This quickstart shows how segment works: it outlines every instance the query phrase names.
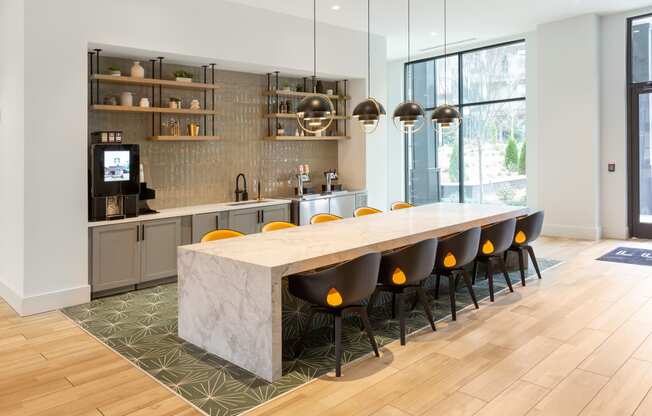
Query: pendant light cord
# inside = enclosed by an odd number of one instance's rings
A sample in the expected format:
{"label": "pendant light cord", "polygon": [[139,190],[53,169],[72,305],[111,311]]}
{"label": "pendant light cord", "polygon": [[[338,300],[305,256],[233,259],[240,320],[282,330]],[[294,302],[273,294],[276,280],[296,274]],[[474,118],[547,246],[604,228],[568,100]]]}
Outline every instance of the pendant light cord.
{"label": "pendant light cord", "polygon": [[447,78],[448,73],[447,72],[447,62],[448,58],[447,53],[447,0],[444,0],[444,64],[445,82],[444,86],[445,92],[445,104],[448,104],[448,94],[447,96],[448,91]]}
{"label": "pendant light cord", "polygon": [[[407,14],[408,44],[407,43],[408,49],[408,64],[411,60],[411,2],[412,1],[408,0],[407,9]],[[412,69],[411,80],[411,100],[414,100],[414,72]]]}
{"label": "pendant light cord", "polygon": [[317,92],[316,91],[316,82],[317,52],[317,46],[316,37],[317,27],[316,14],[316,0],[313,0],[313,93]]}
{"label": "pendant light cord", "polygon": [[367,48],[368,58],[367,62],[368,66],[368,94],[371,98],[371,71],[370,69],[371,65],[370,50],[371,46],[370,21],[370,0],[367,0],[367,10],[368,14],[367,23]]}

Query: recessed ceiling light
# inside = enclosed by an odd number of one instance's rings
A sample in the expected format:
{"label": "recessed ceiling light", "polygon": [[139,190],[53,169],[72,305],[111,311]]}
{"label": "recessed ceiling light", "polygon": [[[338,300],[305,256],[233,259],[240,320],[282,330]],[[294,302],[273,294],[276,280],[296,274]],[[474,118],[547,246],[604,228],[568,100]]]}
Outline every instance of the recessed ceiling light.
{"label": "recessed ceiling light", "polygon": [[331,9],[335,11],[337,11],[341,9],[341,6],[336,4],[332,6]]}

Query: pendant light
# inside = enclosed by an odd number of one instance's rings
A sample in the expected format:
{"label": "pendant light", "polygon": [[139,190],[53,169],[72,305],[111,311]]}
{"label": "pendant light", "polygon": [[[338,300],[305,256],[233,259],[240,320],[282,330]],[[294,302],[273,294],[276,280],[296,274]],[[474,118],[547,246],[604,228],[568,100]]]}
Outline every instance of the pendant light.
{"label": "pendant light", "polygon": [[[400,103],[394,111],[393,118],[395,126],[404,134],[415,133],[421,129],[425,123],[425,112],[422,106],[416,102],[408,100]],[[410,62],[411,42],[410,34],[411,30],[410,23],[410,0],[408,0],[407,14],[408,16],[407,26],[408,36],[408,62]],[[412,87],[414,83],[414,77],[412,77]],[[411,91],[415,91],[413,87]]]}
{"label": "pendant light", "polygon": [[298,105],[296,115],[298,123],[301,129],[310,134],[316,134],[328,129],[334,120],[335,112],[334,105],[328,96],[316,93],[316,79],[317,67],[316,62],[317,58],[316,35],[317,28],[316,11],[316,0],[313,0],[313,73],[312,81],[313,94],[304,98]]}
{"label": "pendant light", "polygon": [[371,45],[370,20],[370,0],[367,0],[367,10],[368,14],[367,25],[367,40],[368,88],[369,97],[357,105],[353,112],[353,118],[358,121],[360,126],[365,133],[373,133],[377,128],[381,118],[386,114],[384,107],[375,99],[371,95],[371,66],[370,49]]}
{"label": "pendant light", "polygon": [[462,119],[461,115],[458,109],[448,104],[447,71],[447,0],[444,0],[444,82],[445,88],[444,95],[444,103],[436,108],[431,115],[431,121],[440,134],[444,134],[453,132],[458,129]]}

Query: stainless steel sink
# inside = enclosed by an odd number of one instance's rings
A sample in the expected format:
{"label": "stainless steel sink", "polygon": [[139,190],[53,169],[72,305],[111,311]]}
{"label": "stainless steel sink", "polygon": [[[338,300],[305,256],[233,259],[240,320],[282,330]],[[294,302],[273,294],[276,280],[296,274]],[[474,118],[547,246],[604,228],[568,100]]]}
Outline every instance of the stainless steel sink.
{"label": "stainless steel sink", "polygon": [[271,202],[271,200],[265,199],[262,199],[258,200],[252,200],[235,202],[226,204],[228,206],[232,206],[249,205],[253,205],[263,203]]}

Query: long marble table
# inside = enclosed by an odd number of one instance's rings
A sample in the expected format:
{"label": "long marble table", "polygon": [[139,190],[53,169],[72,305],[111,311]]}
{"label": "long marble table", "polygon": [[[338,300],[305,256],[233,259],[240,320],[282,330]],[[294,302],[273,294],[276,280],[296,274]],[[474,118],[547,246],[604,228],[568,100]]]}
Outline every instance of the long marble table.
{"label": "long marble table", "polygon": [[428,238],[445,236],[475,226],[480,226],[525,214],[526,208],[489,205],[439,203],[415,208],[338,221],[219,241],[178,247],[178,267],[179,337],[241,367],[270,382],[278,379],[282,372],[282,356],[281,287],[282,277],[352,259],[367,253],[384,251],[415,243]]}

